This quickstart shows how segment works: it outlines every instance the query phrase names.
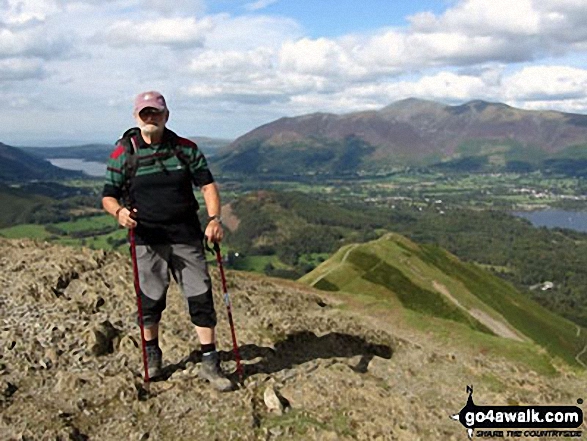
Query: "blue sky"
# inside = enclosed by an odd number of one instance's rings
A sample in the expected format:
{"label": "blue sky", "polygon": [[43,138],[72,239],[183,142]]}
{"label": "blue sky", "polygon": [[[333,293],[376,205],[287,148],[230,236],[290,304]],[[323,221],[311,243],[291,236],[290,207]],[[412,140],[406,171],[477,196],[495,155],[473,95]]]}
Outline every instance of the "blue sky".
{"label": "blue sky", "polygon": [[[407,24],[406,17],[423,10],[427,10],[440,13],[450,2],[441,0],[422,0],[418,1],[384,0],[359,1],[355,0],[277,1],[268,0],[264,2],[257,2],[261,5],[266,4],[262,9],[263,13],[288,17],[297,21],[303,28],[307,36],[314,38],[343,36],[350,33],[367,32],[381,28],[403,26]],[[236,15],[254,11],[251,6],[256,2],[243,2],[231,0],[209,2],[208,11],[216,13],[229,12]]]}
{"label": "blue sky", "polygon": [[0,141],[12,145],[60,145],[85,142],[112,142],[132,124],[132,99],[138,92],[155,89],[164,93],[171,109],[169,127],[184,135],[234,138],[278,118],[316,112],[344,113],[381,108],[395,101],[413,96],[454,105],[475,99],[498,101],[529,110],[553,109],[587,114],[587,3],[583,0],[423,0],[419,1],[351,0],[176,0],[168,3],[157,0],[0,0],[0,96],[4,105]]}

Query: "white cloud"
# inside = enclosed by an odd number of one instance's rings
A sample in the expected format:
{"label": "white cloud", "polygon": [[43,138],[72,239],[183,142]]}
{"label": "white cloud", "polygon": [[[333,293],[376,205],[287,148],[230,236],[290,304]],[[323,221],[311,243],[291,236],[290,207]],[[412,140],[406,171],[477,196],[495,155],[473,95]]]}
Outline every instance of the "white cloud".
{"label": "white cloud", "polygon": [[286,72],[295,72],[301,74],[336,77],[353,76],[364,74],[368,71],[357,65],[352,58],[352,54],[335,41],[322,38],[314,40],[306,39],[302,39],[295,42],[287,42],[282,46],[279,56],[279,61],[280,69]]}
{"label": "white cloud", "polygon": [[247,51],[215,51],[209,50],[202,53],[190,61],[189,70],[195,74],[212,75],[222,75],[224,80],[228,77],[238,77],[254,75],[259,73],[266,74],[272,70],[273,66],[274,51],[268,48],[258,48],[258,49]]}
{"label": "white cloud", "polygon": [[264,9],[269,6],[278,2],[278,0],[257,0],[257,1],[249,3],[244,6],[245,10],[250,11],[256,11]]}
{"label": "white cloud", "polygon": [[[133,21],[129,20],[117,21],[104,31],[107,43],[115,47],[124,47],[136,45],[159,45],[185,47],[199,47],[203,45],[206,35],[211,29],[212,23],[206,19],[197,22],[192,16],[187,18],[163,18],[158,20],[146,21]],[[101,38],[101,35],[96,34],[96,39]]]}
{"label": "white cloud", "polygon": [[524,68],[520,71],[513,74],[504,80],[504,95],[507,100],[519,102],[541,102],[583,99],[587,98],[587,70],[565,66],[530,66]]}
{"label": "white cloud", "polygon": [[[233,11],[206,15],[206,0],[176,0],[168,3],[155,0],[0,0],[0,89],[22,113],[10,120],[17,127],[27,109],[34,113],[28,102],[53,107],[55,120],[43,128],[49,130],[62,118],[83,113],[82,129],[95,133],[93,109],[110,105],[108,115],[102,114],[103,126],[117,134],[133,121],[130,115],[133,95],[143,89],[161,89],[174,107],[173,123],[181,121],[193,132],[192,121],[224,130],[209,135],[238,135],[240,131],[279,116],[319,111],[345,112],[383,107],[393,101],[412,96],[455,103],[479,98],[529,108],[548,108],[587,112],[585,60],[587,49],[587,2],[583,0],[451,0],[443,13],[420,12],[412,16],[404,27],[387,27],[333,38],[305,32],[304,24],[284,15],[268,15],[275,0],[234,2]],[[217,2],[213,8],[220,11],[227,2]],[[42,79],[32,89],[28,80]],[[365,30],[369,23],[359,23]]]}
{"label": "white cloud", "polygon": [[[141,0],[141,6],[165,15],[180,14],[183,16],[199,16],[203,14],[205,10],[205,0],[175,0],[171,1],[153,0]],[[97,2],[101,0],[93,0]]]}
{"label": "white cloud", "polygon": [[428,12],[419,13],[411,17],[412,31],[417,33],[440,32],[452,32],[465,33],[469,35],[499,35],[503,34],[518,35],[536,35],[540,29],[541,17],[532,0],[518,0],[514,1],[506,0],[466,0],[456,4],[453,8],[448,9],[445,13],[438,17]]}
{"label": "white cloud", "polygon": [[59,11],[59,6],[55,0],[6,0],[0,3],[0,24],[9,25],[24,25],[30,23],[36,23],[44,21],[50,15]]}
{"label": "white cloud", "polygon": [[44,28],[35,25],[35,27],[23,29],[18,31],[7,28],[0,28],[0,58],[7,57],[25,56],[32,57],[39,57],[47,59],[59,56],[65,53],[70,48],[70,43],[58,36],[54,37],[48,34]]}
{"label": "white cloud", "polygon": [[24,80],[29,79],[39,79],[45,77],[45,72],[41,61],[37,59],[6,58],[8,59],[0,59],[0,81]]}

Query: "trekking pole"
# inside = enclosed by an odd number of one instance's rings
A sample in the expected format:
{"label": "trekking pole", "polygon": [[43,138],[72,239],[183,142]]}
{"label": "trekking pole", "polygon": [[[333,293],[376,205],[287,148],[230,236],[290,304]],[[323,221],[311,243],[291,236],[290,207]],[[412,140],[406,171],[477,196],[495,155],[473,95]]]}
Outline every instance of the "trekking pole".
{"label": "trekking pole", "polygon": [[133,227],[129,231],[129,236],[134,280],[134,284],[137,300],[138,314],[141,338],[142,354],[144,369],[144,379],[145,383],[149,383],[150,380],[148,371],[148,367],[146,345],[144,334],[144,327],[142,311],[142,306],[140,286],[136,252],[135,233]]}
{"label": "trekking pole", "polygon": [[241,363],[241,359],[238,347],[235,330],[232,314],[230,297],[228,293],[226,281],[219,244],[215,241],[214,246],[214,250],[216,254],[216,258],[221,277],[224,299],[227,308],[228,318],[230,326],[233,345],[233,351],[237,365],[237,371],[239,378],[239,382],[243,384],[243,371]]}

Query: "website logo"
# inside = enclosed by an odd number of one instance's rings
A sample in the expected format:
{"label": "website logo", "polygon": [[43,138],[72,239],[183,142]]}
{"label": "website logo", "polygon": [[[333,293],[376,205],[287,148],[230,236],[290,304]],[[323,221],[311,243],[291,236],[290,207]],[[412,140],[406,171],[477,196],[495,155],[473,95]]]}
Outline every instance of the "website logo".
{"label": "website logo", "polygon": [[[468,399],[466,405],[457,413],[450,417],[459,422],[467,429],[468,436],[471,440],[474,434],[477,438],[522,437],[528,437],[532,438],[545,437],[578,438],[582,437],[582,431],[571,430],[580,427],[583,422],[583,410],[576,406],[477,406],[473,400],[473,386],[467,386]],[[584,401],[580,399],[576,402],[581,405]],[[507,429],[505,430],[493,430],[495,429]]]}

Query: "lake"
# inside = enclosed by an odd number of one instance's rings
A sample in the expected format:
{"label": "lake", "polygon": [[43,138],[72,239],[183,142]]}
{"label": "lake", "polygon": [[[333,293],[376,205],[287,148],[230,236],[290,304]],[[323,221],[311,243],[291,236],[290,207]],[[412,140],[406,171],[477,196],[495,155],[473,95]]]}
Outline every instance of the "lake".
{"label": "lake", "polygon": [[587,212],[577,211],[570,211],[551,209],[546,210],[529,212],[513,212],[514,215],[527,219],[535,226],[539,227],[544,226],[550,228],[558,227],[571,229],[583,232],[587,232]]}
{"label": "lake", "polygon": [[58,159],[47,159],[51,164],[57,167],[70,170],[82,171],[91,176],[100,177],[104,177],[106,170],[106,164],[101,162],[85,161],[80,159],[72,158],[60,158]]}

